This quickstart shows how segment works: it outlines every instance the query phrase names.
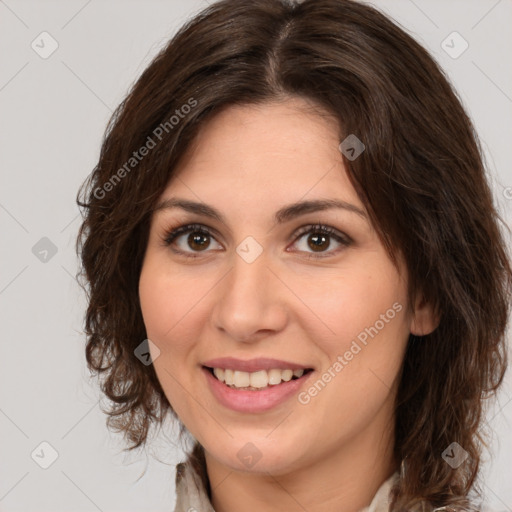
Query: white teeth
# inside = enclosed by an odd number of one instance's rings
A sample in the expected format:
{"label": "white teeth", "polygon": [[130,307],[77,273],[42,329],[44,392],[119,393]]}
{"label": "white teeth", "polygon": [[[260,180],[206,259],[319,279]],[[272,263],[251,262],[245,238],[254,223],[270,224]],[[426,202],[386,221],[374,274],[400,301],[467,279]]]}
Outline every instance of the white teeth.
{"label": "white teeth", "polygon": [[261,389],[266,387],[280,384],[282,381],[287,382],[291,380],[293,376],[300,378],[304,373],[304,369],[299,369],[293,370],[289,369],[283,370],[279,369],[261,370],[254,372],[234,371],[230,369],[214,368],[213,372],[215,376],[219,381],[224,382],[229,386],[239,388]]}
{"label": "white teeth", "polygon": [[233,385],[238,388],[243,387],[248,387],[250,384],[250,374],[246,372],[238,371],[234,371],[234,380]]}
{"label": "white teeth", "polygon": [[282,371],[282,379],[286,382],[291,380],[293,375],[293,370],[287,369]]}
{"label": "white teeth", "polygon": [[224,381],[224,370],[220,368],[214,368],[214,374],[217,378],[218,380],[223,381]]}
{"label": "white teeth", "polygon": [[266,371],[264,370],[260,370],[262,371],[255,372],[250,374],[250,386],[253,387],[258,388],[262,388],[267,387],[268,383],[268,375]]}
{"label": "white teeth", "polygon": [[224,382],[228,385],[233,385],[234,383],[234,373],[232,370],[228,369],[227,369],[225,370],[224,371]]}
{"label": "white teeth", "polygon": [[268,371],[268,376],[269,384],[274,385],[280,384],[281,380],[281,374],[282,374],[281,370],[277,369],[272,369]]}

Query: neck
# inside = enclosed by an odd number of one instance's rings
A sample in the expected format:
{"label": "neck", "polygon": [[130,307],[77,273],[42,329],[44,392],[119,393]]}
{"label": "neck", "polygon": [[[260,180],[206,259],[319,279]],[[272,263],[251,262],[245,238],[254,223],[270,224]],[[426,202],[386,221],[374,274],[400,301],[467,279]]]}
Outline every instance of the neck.
{"label": "neck", "polygon": [[390,477],[397,468],[397,464],[393,457],[393,433],[387,422],[387,428],[377,428],[373,425],[336,450],[329,449],[326,453],[318,453],[316,459],[298,469],[285,474],[273,475],[269,472],[251,473],[235,471],[219,462],[206,452],[205,457],[207,472],[211,488],[211,501],[216,512],[231,512],[248,508],[262,512],[276,512],[284,510],[292,512],[330,512],[334,510],[345,512],[356,512],[369,505],[382,483]]}

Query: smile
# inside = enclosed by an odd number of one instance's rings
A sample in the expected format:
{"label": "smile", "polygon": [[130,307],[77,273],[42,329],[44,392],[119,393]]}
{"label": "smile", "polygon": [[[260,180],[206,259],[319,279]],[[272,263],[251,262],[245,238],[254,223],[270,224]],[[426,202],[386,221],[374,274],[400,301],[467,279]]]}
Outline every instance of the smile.
{"label": "smile", "polygon": [[279,369],[261,370],[254,372],[249,372],[220,368],[209,369],[214,376],[221,382],[234,389],[257,391],[273,386],[279,385],[283,382],[288,382],[302,377],[304,373],[311,370],[298,369],[294,370],[290,369]]}
{"label": "smile", "polygon": [[[201,369],[205,379],[205,384],[219,405],[228,409],[242,413],[264,413],[277,407],[294,404],[290,400],[299,393],[314,372],[312,368],[299,368],[294,364],[295,368],[287,368],[290,364],[263,359],[240,363],[231,359],[216,360],[211,366],[202,365]],[[281,366],[281,368],[273,368],[273,366]]]}

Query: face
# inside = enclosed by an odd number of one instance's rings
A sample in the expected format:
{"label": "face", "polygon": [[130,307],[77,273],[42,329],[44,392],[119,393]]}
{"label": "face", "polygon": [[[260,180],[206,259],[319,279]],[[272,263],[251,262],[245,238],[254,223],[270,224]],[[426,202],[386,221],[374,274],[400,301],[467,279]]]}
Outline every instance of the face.
{"label": "face", "polygon": [[315,460],[367,448],[376,440],[391,436],[394,392],[409,333],[420,328],[428,330],[429,315],[420,306],[414,315],[408,308],[405,272],[393,266],[347,176],[339,149],[338,127],[334,119],[314,113],[303,100],[290,99],[282,103],[229,107],[205,125],[162,195],[152,219],[149,239],[139,283],[141,307],[157,375],[173,410],[214,461],[230,469],[281,474],[311,465]]}

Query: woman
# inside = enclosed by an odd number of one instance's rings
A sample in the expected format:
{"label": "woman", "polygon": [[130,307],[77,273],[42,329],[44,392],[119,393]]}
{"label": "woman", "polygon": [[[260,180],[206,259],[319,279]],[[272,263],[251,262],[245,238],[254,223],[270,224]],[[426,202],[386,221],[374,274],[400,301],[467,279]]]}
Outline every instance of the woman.
{"label": "woman", "polygon": [[86,321],[88,366],[103,376],[102,389],[112,403],[108,425],[124,433],[132,449],[145,444],[150,426],[161,424],[170,413],[196,441],[187,461],[177,467],[176,511],[287,510],[329,511],[470,510],[477,508],[476,484],[482,448],[485,401],[501,384],[506,367],[505,334],[510,301],[511,269],[472,125],[444,75],[424,49],[385,16],[369,6],[350,0],[306,0],[302,3],[279,0],[225,0],[212,5],[185,25],[146,69],[110,122],[98,162],[78,201],[86,209],[78,243],[90,296]]}

